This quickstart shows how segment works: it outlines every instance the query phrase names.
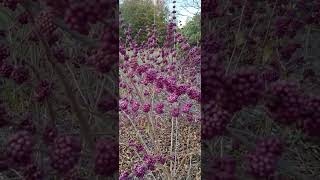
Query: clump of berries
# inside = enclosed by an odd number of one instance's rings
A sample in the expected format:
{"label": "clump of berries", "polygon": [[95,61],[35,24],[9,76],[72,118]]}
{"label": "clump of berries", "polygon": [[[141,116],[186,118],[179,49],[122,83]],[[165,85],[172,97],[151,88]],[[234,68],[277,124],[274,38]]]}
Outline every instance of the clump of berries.
{"label": "clump of berries", "polygon": [[269,83],[277,81],[280,77],[280,73],[276,70],[273,68],[269,68],[271,69],[266,69],[263,71],[262,72],[261,76],[265,83]]}
{"label": "clump of berries", "polygon": [[52,84],[49,82],[45,80],[41,81],[40,82],[36,88],[35,90],[34,99],[38,102],[42,102],[47,99],[50,95],[52,91]]}
{"label": "clump of berries", "polygon": [[50,144],[54,143],[54,141],[58,134],[58,132],[57,128],[54,127],[50,125],[47,125],[45,129],[44,130],[42,137],[43,140],[45,144]]}
{"label": "clump of berries", "polygon": [[117,27],[113,27],[116,29],[106,28],[105,28],[100,39],[101,43],[99,48],[94,53],[89,56],[88,61],[89,64],[94,66],[98,72],[102,73],[106,73],[110,71],[113,65],[114,66],[115,65],[118,59],[118,55],[119,49],[118,45],[115,46],[115,44],[118,44],[117,33],[116,28],[119,28]]}
{"label": "clump of berries", "polygon": [[60,15],[58,16],[62,16],[64,15],[66,10],[69,6],[70,0],[57,0],[53,1],[49,0],[43,0],[47,6],[53,10],[55,14]]}
{"label": "clump of berries", "polygon": [[78,162],[80,157],[81,147],[80,141],[78,138],[71,136],[60,136],[55,139],[50,155],[51,166],[57,171],[62,174],[64,174],[68,172],[74,168],[74,167]]}
{"label": "clump of berries", "polygon": [[96,0],[90,1],[92,0],[84,0],[86,1],[74,2],[70,2],[69,7],[66,9],[64,18],[66,22],[72,30],[79,32],[79,33],[87,35],[89,32],[90,28],[89,24],[94,24],[106,17],[111,17],[112,13],[111,8],[110,7],[114,5],[115,1],[110,1]]}
{"label": "clump of berries", "polygon": [[26,131],[18,131],[18,132],[11,136],[8,141],[7,148],[7,155],[9,160],[15,164],[19,166],[24,166],[28,164],[31,160],[34,143],[32,135],[28,132]]}
{"label": "clump of berries", "polygon": [[57,48],[53,48],[53,55],[58,63],[65,63],[68,58],[66,54],[67,53],[65,53],[63,48],[59,48],[55,47]]}
{"label": "clump of berries", "polygon": [[34,123],[33,124],[32,114],[30,113],[26,113],[28,114],[23,115],[22,120],[18,125],[19,130],[24,130],[30,133],[30,134],[34,134],[36,131],[36,127]]}
{"label": "clump of berries", "polygon": [[241,69],[234,74],[231,75],[228,79],[226,87],[226,94],[223,106],[231,112],[234,112],[239,110],[243,107],[256,105],[261,97],[261,96],[264,91],[264,83],[257,70],[253,68],[244,68],[246,69]]}
{"label": "clump of berries", "polygon": [[214,101],[210,101],[210,102],[205,104],[202,108],[203,115],[202,120],[202,130],[201,128],[202,134],[202,138],[205,139],[209,139],[215,136],[222,135],[226,132],[226,130],[227,126],[231,119],[231,114],[227,111],[222,108]]}
{"label": "clump of berries", "polygon": [[3,61],[10,56],[10,52],[8,47],[4,45],[0,45],[0,59],[1,65]]}
{"label": "clump of berries", "polygon": [[57,28],[57,26],[54,22],[54,16],[53,12],[49,11],[41,11],[36,18],[36,27],[40,34],[41,32],[45,37],[48,36],[48,37],[52,35],[50,34],[53,34]]}
{"label": "clump of berries", "polygon": [[118,146],[115,142],[114,140],[108,139],[101,139],[97,141],[96,146],[95,168],[96,175],[97,174],[105,176],[109,176],[113,174],[118,168],[118,163],[119,159],[118,154]]}
{"label": "clump of berries", "polygon": [[[223,66],[219,62],[216,58],[216,56],[213,58],[204,58],[201,67],[202,75],[201,73],[202,79],[202,91],[203,95],[210,94],[210,99],[214,99],[219,100],[223,97],[225,89],[225,83],[226,79],[225,74],[225,70]],[[208,98],[203,98],[206,99]]]}
{"label": "clump of berries", "polygon": [[307,102],[302,111],[301,118],[299,121],[299,124],[300,126],[307,135],[316,137],[320,137],[320,130],[319,132],[320,126],[320,97],[316,96],[313,96],[309,97]]}
{"label": "clump of berries", "polygon": [[44,179],[43,173],[40,168],[36,165],[35,164],[31,164],[27,166],[24,171],[23,174],[25,180],[40,180]]}
{"label": "clump of berries", "polygon": [[30,15],[28,13],[24,12],[22,13],[18,16],[18,20],[20,24],[24,25],[29,23],[30,19]]}
{"label": "clump of berries", "polygon": [[208,162],[208,173],[204,173],[207,177],[204,179],[221,180],[235,180],[236,178],[235,174],[236,170],[236,161],[232,158],[228,156],[222,156],[224,157],[214,158],[210,159],[210,162]]}
{"label": "clump of berries", "polygon": [[269,92],[270,96],[266,105],[269,111],[273,117],[275,121],[285,124],[291,124],[295,122],[300,118],[301,112],[305,104],[307,99],[306,98],[300,90],[297,84],[293,82],[287,81],[278,81],[274,83],[273,83],[270,88],[268,92]]}
{"label": "clump of berries", "polygon": [[105,97],[101,99],[98,104],[98,109],[102,112],[107,112],[113,110],[115,110],[117,106],[117,102],[113,99],[107,98],[109,97]]}
{"label": "clump of berries", "polygon": [[280,139],[276,137],[269,137],[271,138],[266,138],[258,141],[256,144],[255,150],[254,151],[249,153],[247,157],[248,163],[247,169],[248,173],[257,178],[269,178],[274,176],[277,167],[277,163],[283,152],[284,145]]}
{"label": "clump of berries", "polygon": [[5,78],[9,78],[14,68],[12,65],[6,62],[3,62],[1,66],[0,67],[0,75]]}
{"label": "clump of berries", "polygon": [[13,11],[16,10],[17,6],[21,1],[22,0],[2,0],[1,3],[2,1],[2,6],[6,7],[7,8],[8,8]]}
{"label": "clump of berries", "polygon": [[18,66],[14,68],[11,74],[11,78],[18,84],[19,84],[19,85],[24,83],[25,82],[29,79],[29,70],[24,66]]}

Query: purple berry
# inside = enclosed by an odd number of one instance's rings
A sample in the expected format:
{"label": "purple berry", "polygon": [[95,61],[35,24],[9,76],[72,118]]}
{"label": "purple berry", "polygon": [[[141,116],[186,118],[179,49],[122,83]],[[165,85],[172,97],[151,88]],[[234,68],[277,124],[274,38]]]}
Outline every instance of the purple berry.
{"label": "purple berry", "polygon": [[96,149],[95,168],[95,172],[100,175],[109,176],[113,175],[112,174],[118,170],[118,163],[119,159],[118,154],[118,145],[113,140],[109,139],[100,139],[96,144]]}
{"label": "purple berry", "polygon": [[36,20],[36,25],[38,29],[38,31],[44,35],[44,36],[48,36],[54,33],[57,28],[56,24],[53,22],[54,16],[53,12],[49,11],[41,11],[38,16],[37,15],[35,22]]}
{"label": "purple berry", "polygon": [[10,161],[18,165],[19,166],[24,166],[28,164],[31,160],[32,153],[33,149],[34,143],[33,139],[30,133],[26,131],[18,131],[18,132],[11,136],[8,141],[7,148],[7,155]]}
{"label": "purple berry", "polygon": [[319,128],[320,130],[320,97],[316,96],[311,96],[313,97],[309,97],[308,100],[301,113],[301,119],[299,120],[299,124],[302,129],[307,135],[316,137],[320,137],[320,133]]}
{"label": "purple berry", "polygon": [[279,81],[272,84],[269,91],[270,97],[266,105],[274,120],[280,123],[287,124],[291,124],[293,123],[300,118],[302,106],[303,108],[305,104],[307,100],[307,99],[302,93],[297,84],[293,82],[285,81]]}
{"label": "purple berry", "polygon": [[2,77],[9,78],[13,70],[14,69],[12,65],[5,63],[3,63],[0,67],[0,74]]}
{"label": "purple berry", "polygon": [[236,178],[235,171],[236,173],[236,163],[234,159],[230,157],[226,156],[220,158],[216,158],[210,159],[210,160],[208,168],[209,173],[205,173],[206,177],[207,175],[208,177],[204,179],[221,180],[235,180]]}
{"label": "purple berry", "polygon": [[146,113],[150,111],[151,109],[151,104],[149,103],[145,104],[143,106],[143,112],[147,112]]}
{"label": "purple berry", "polygon": [[239,110],[243,107],[250,106],[255,106],[258,102],[258,101],[261,97],[261,96],[264,91],[264,84],[262,79],[261,79],[257,70],[253,68],[247,68],[245,69],[241,69],[230,77],[227,82],[227,94],[225,94],[225,98],[224,101],[223,106],[231,112],[235,112]]}
{"label": "purple berry", "polygon": [[283,146],[282,142],[279,138],[273,137],[269,137],[271,138],[266,138],[258,141],[257,143],[254,151],[249,153],[247,157],[248,164],[247,165],[247,172],[253,176],[257,178],[270,178],[274,177],[277,165],[277,161],[278,161],[283,151]]}
{"label": "purple berry", "polygon": [[36,131],[36,127],[34,123],[33,124],[32,114],[30,113],[26,113],[28,114],[23,115],[22,120],[19,124],[18,127],[19,130],[23,130],[27,131],[31,134],[34,134]]}
{"label": "purple berry", "polygon": [[42,138],[45,144],[50,144],[54,143],[54,141],[58,134],[58,132],[57,128],[53,127],[49,125],[50,126],[47,126],[44,130],[43,135],[42,133]]}
{"label": "purple berry", "polygon": [[8,8],[12,10],[12,11],[16,10],[17,6],[20,2],[20,0],[2,0],[2,4],[3,6]]}
{"label": "purple berry", "polygon": [[10,54],[9,47],[8,47],[4,45],[0,45],[0,61],[2,64],[3,60],[4,60],[10,56]]}
{"label": "purple berry", "polygon": [[34,99],[38,102],[42,102],[50,96],[52,91],[52,84],[49,82],[45,80],[42,81],[41,80],[37,87],[35,91]]}
{"label": "purple berry", "polygon": [[29,78],[29,70],[26,68],[22,66],[19,66],[14,68],[11,74],[11,77],[16,83],[20,85],[27,81]]}
{"label": "purple berry", "polygon": [[64,174],[68,172],[73,169],[76,164],[78,163],[80,157],[81,147],[80,139],[72,136],[60,136],[55,139],[53,146],[51,150],[50,157],[51,166],[57,171],[60,173]]}
{"label": "purple berry", "polygon": [[43,172],[41,171],[39,167],[34,164],[31,164],[27,166],[24,171],[23,174],[25,180],[44,180]]}
{"label": "purple berry", "polygon": [[98,109],[102,112],[107,112],[113,110],[115,110],[117,106],[117,102],[113,99],[109,97],[104,97],[106,98],[102,98],[99,102],[98,105]]}
{"label": "purple berry", "polygon": [[155,110],[157,114],[161,114],[164,113],[164,104],[162,103],[158,103],[160,104],[156,104]]}
{"label": "purple berry", "polygon": [[211,102],[205,104],[202,108],[203,115],[202,118],[202,138],[205,139],[210,139],[214,137],[215,136],[222,135],[226,132],[226,128],[231,119],[231,115],[227,111],[220,107],[219,106],[215,101],[209,101]]}

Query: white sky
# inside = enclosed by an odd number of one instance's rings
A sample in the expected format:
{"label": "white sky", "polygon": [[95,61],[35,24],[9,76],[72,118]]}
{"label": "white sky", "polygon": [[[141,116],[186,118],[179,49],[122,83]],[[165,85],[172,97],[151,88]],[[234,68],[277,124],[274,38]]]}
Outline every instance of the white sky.
{"label": "white sky", "polygon": [[[185,25],[188,19],[192,18],[195,14],[200,12],[201,11],[200,6],[201,8],[201,0],[176,0],[176,7],[177,15],[176,13],[177,20],[178,22],[181,21],[181,26],[179,22],[178,25],[180,28]],[[170,12],[172,12],[173,8],[173,0],[163,0],[167,5],[169,9]],[[192,7],[192,6],[196,6],[197,8]],[[122,3],[122,0],[120,0],[120,3]],[[156,0],[152,0],[154,1]]]}
{"label": "white sky", "polygon": [[[178,24],[180,28],[185,25],[188,19],[192,18],[195,14],[200,12],[202,10],[198,8],[201,6],[201,0],[176,0],[176,7],[177,15],[176,15],[178,22],[181,21],[181,26],[180,27],[180,23]],[[166,0],[167,3],[169,8],[170,12],[172,12],[173,0]],[[197,7],[192,7],[192,6],[196,6]]]}

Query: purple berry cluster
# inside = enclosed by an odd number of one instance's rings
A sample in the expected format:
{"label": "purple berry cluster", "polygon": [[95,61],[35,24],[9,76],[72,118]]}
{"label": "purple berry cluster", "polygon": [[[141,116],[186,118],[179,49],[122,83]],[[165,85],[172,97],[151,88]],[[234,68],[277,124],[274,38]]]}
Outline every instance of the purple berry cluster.
{"label": "purple berry cluster", "polygon": [[[201,69],[202,83],[201,81],[202,87],[203,96],[208,95],[210,95],[210,99],[212,99],[221,100],[224,96],[225,83],[226,79],[225,74],[225,70],[221,63],[220,64],[215,55],[214,57],[206,58],[206,57],[202,59]],[[202,98],[205,99],[209,99],[206,97]]]}
{"label": "purple berry cluster", "polygon": [[103,32],[100,38],[101,43],[99,49],[88,57],[88,61],[87,59],[88,64],[93,65],[98,72],[103,73],[108,73],[115,65],[118,61],[117,57],[118,58],[117,54],[119,50],[118,45],[117,47],[118,41],[119,40],[115,38],[118,36],[116,36],[118,28],[115,24],[113,26],[109,28],[105,27]]}
{"label": "purple berry cluster", "polygon": [[214,136],[223,135],[226,131],[226,129],[231,120],[231,114],[218,105],[215,101],[211,101],[211,102],[205,104],[202,108],[203,115],[202,118],[202,130],[201,128],[202,134],[202,139],[210,139],[214,137]]}
{"label": "purple berry cluster", "polygon": [[41,33],[45,36],[49,36],[54,33],[57,28],[57,26],[54,22],[54,16],[53,12],[49,11],[41,11],[36,18],[37,32],[39,31]]}
{"label": "purple berry cluster", "polygon": [[248,154],[248,165],[247,169],[248,173],[252,175],[257,178],[267,178],[274,177],[277,166],[277,163],[283,151],[284,146],[282,142],[279,138],[273,137],[269,138],[263,139],[256,143],[256,146],[254,151]]}
{"label": "purple berry cluster", "polygon": [[44,130],[43,135],[42,133],[42,138],[45,144],[50,144],[54,143],[54,142],[58,135],[58,131],[57,128],[50,126],[52,125],[47,125]]}
{"label": "purple berry cluster", "polygon": [[40,168],[36,165],[35,164],[32,164],[28,165],[24,171],[23,175],[25,179],[26,180],[40,180],[44,179],[43,173]]}
{"label": "purple berry cluster", "polygon": [[106,139],[102,139],[96,142],[96,151],[95,166],[95,170],[96,174],[107,176],[109,176],[113,174],[117,169],[118,171],[118,163],[119,159],[118,152],[118,146],[115,142],[114,140]]}
{"label": "purple berry cluster", "polygon": [[210,159],[207,167],[209,171],[209,172],[205,174],[207,176],[203,178],[205,179],[220,180],[233,180],[237,179],[235,174],[236,170],[236,161],[232,158],[228,156],[223,156],[225,157],[214,158]]}
{"label": "purple berry cluster", "polygon": [[17,66],[15,67],[14,67],[12,71],[10,76],[12,80],[14,80],[17,84],[21,85],[22,84],[28,80],[29,80],[30,76],[30,73],[28,69],[24,66]]}
{"label": "purple berry cluster", "polygon": [[271,85],[269,92],[271,96],[269,99],[269,102],[267,102],[267,107],[274,119],[276,121],[280,123],[289,124],[295,123],[300,117],[302,108],[303,108],[306,102],[306,98],[302,92],[299,88],[297,84],[293,82],[283,81],[277,81]]}
{"label": "purple berry cluster", "polygon": [[88,34],[90,29],[90,24],[94,24],[98,22],[103,20],[103,18],[107,17],[111,17],[111,16],[113,12],[107,7],[115,5],[115,1],[95,0],[92,1],[88,0],[87,0],[79,2],[77,1],[71,1],[69,4],[68,8],[66,8],[64,15],[64,19],[70,28],[71,29],[76,31],[82,34]]}
{"label": "purple berry cluster", "polygon": [[81,145],[78,138],[71,136],[60,136],[55,139],[50,155],[51,166],[58,172],[62,174],[68,173],[71,169],[72,170],[79,160],[81,151]]}
{"label": "purple berry cluster", "polygon": [[35,91],[34,99],[38,102],[43,102],[45,100],[51,95],[52,91],[52,83],[48,82],[50,81],[44,80],[42,82],[41,80],[37,87]]}
{"label": "purple berry cluster", "polygon": [[19,131],[13,135],[8,139],[7,150],[7,154],[8,158],[10,161],[18,166],[25,166],[29,163],[31,162],[33,149],[34,147],[34,140],[32,136],[29,132],[25,131]]}
{"label": "purple berry cluster", "polygon": [[311,96],[310,98],[309,96],[306,105],[302,108],[304,109],[302,113],[301,118],[299,121],[300,126],[305,133],[311,136],[318,137],[320,137],[319,126],[320,128],[320,113],[319,109],[320,105],[320,98],[317,96]]}
{"label": "purple berry cluster", "polygon": [[19,3],[21,3],[21,0],[2,0],[1,3],[2,6],[7,8],[13,11],[15,11]]}
{"label": "purple berry cluster", "polygon": [[36,130],[36,126],[33,122],[32,115],[31,113],[27,113],[23,115],[22,118],[21,122],[18,125],[18,129],[24,131],[22,130],[29,132],[31,134],[35,134],[37,129]]}
{"label": "purple berry cluster", "polygon": [[163,156],[160,155],[154,156],[146,154],[143,159],[143,163],[141,164],[136,164],[133,169],[133,173],[135,177],[142,178],[144,178],[148,171],[154,171],[156,168],[156,164],[164,164],[166,160]]}
{"label": "purple berry cluster", "polygon": [[3,61],[10,56],[10,54],[9,47],[8,47],[4,45],[0,45],[0,59],[1,65]]}
{"label": "purple berry cluster", "polygon": [[228,78],[226,88],[226,92],[225,96],[226,98],[226,102],[222,105],[231,112],[235,112],[239,110],[243,107],[249,106],[253,106],[257,105],[259,99],[263,93],[264,91],[264,84],[257,70],[253,68],[244,68],[246,69],[241,69],[234,74],[233,74]]}

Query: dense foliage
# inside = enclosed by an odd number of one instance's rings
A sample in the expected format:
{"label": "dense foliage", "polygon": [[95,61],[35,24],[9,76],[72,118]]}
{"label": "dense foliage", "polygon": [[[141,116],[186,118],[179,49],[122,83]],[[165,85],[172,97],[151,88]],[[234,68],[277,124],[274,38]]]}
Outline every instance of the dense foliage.
{"label": "dense foliage", "polygon": [[[136,37],[137,42],[139,43],[147,40],[147,33],[148,33],[146,28],[152,28],[153,24],[157,25],[158,32],[160,36],[159,37],[160,42],[163,43],[165,34],[168,17],[168,11],[164,4],[154,4],[152,0],[124,0],[120,5],[121,16],[124,22],[130,24],[132,33],[133,35],[137,35],[139,31],[139,36]],[[126,38],[125,37],[123,29],[120,29],[121,35],[122,38]]]}
{"label": "dense foliage", "polygon": [[181,29],[181,33],[186,37],[187,37],[188,41],[191,45],[199,45],[201,38],[201,16],[200,14],[196,14],[189,20],[187,22]]}

